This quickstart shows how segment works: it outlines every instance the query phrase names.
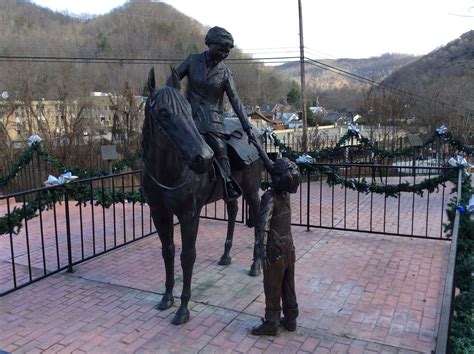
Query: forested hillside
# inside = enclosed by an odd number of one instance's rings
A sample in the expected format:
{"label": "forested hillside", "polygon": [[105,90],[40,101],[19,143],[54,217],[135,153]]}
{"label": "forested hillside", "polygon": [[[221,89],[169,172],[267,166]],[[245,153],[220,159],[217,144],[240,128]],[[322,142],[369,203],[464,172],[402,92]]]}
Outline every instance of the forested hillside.
{"label": "forested hillside", "polygon": [[[456,112],[460,114],[465,114],[470,111],[474,113],[474,30],[464,34],[459,38],[452,41],[446,45],[424,56],[389,75],[383,82],[384,85],[426,97],[433,100],[422,100],[406,95],[403,99],[408,103],[413,103],[415,112],[425,112],[428,107],[432,114],[443,115],[449,112]],[[444,104],[436,104],[440,101]]]}
{"label": "forested hillside", "polygon": [[[370,108],[375,111],[374,107],[380,107],[379,112],[397,111],[396,115],[401,118],[409,118],[410,123],[419,126],[426,127],[431,130],[443,123],[447,125],[452,133],[470,144],[474,144],[474,128],[472,121],[474,114],[474,31],[470,31],[460,37],[399,69],[383,80],[381,87],[375,88],[367,95]],[[374,119],[381,120],[374,115]]]}
{"label": "forested hillside", "polygon": [[[11,97],[21,98],[26,95],[54,99],[60,96],[80,96],[92,91],[120,92],[126,85],[136,93],[142,93],[149,69],[154,65],[158,82],[163,82],[168,75],[170,64],[177,64],[189,53],[201,51],[205,48],[204,39],[207,29],[196,21],[164,3],[156,2],[132,1],[108,14],[88,19],[79,19],[50,11],[25,1],[11,0],[2,0],[0,4],[1,22],[0,55],[5,57],[0,62],[0,91],[8,91]],[[282,75],[258,63],[234,64],[229,64],[235,75],[240,93],[246,104],[253,104],[260,100],[272,100],[286,96],[289,84]],[[124,62],[113,62],[97,63],[97,59],[60,61],[56,57],[81,58],[125,58]],[[4,56],[51,57],[46,62],[10,60]],[[243,57],[242,53],[237,49],[232,52],[231,58]],[[132,61],[136,59],[148,59],[139,63]],[[257,76],[260,84],[254,83]]]}
{"label": "forested hillside", "polygon": [[[203,25],[165,3],[148,1],[132,1],[106,15],[80,19],[57,13],[21,0],[1,0],[0,5],[0,30],[2,34],[0,41],[0,92],[8,91],[10,99],[25,102],[39,98],[65,100],[88,96],[90,91],[101,91],[126,95],[143,93],[149,69],[154,65],[158,84],[162,83],[169,74],[169,65],[175,65],[188,54],[205,50],[204,37],[207,30]],[[319,104],[328,109],[367,111],[371,122],[399,121],[412,117],[421,125],[433,127],[443,121],[464,119],[459,131],[467,131],[474,106],[474,30],[423,57],[400,54],[389,54],[367,59],[343,59],[314,61],[308,58],[306,65],[306,97],[310,104]],[[276,102],[286,98],[291,89],[299,89],[299,63],[290,63],[275,67],[268,67],[251,60],[235,61],[231,60],[249,58],[236,47],[227,61],[235,75],[240,95],[245,105],[250,106],[270,101]],[[354,75],[378,82],[391,89],[383,91],[358,80]],[[26,60],[25,57],[48,58],[41,60]],[[346,75],[341,69],[351,74]]]}
{"label": "forested hillside", "polygon": [[[387,54],[377,57],[362,59],[336,59],[334,60],[324,59],[316,61],[309,59],[306,62],[306,78],[307,96],[311,102],[318,100],[321,105],[331,108],[344,109],[356,109],[362,104],[363,98],[363,91],[369,89],[368,85],[337,70],[332,70],[331,67],[343,70],[361,77],[376,81],[380,81],[398,69],[417,59],[417,57],[411,55],[397,54]],[[276,68],[283,73],[290,76],[293,80],[299,81],[300,69],[299,63],[287,63]]]}

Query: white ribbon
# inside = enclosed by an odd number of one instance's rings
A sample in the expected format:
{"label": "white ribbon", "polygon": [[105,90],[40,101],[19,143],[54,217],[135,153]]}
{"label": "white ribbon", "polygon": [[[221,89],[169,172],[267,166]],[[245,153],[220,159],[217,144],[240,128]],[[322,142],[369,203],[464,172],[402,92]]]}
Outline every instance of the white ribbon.
{"label": "white ribbon", "polygon": [[42,138],[37,135],[33,135],[28,138],[28,145],[31,147],[34,143],[38,143],[43,140],[42,139]]}
{"label": "white ribbon", "polygon": [[447,127],[443,124],[438,128],[436,130],[437,134],[440,135],[445,135],[448,131]]}
{"label": "white ribbon", "polygon": [[309,163],[314,163],[314,158],[306,154],[302,154],[304,155],[300,155],[296,160],[297,165],[298,164]]}
{"label": "white ribbon", "polygon": [[361,138],[360,130],[359,129],[356,125],[351,123],[351,124],[348,125],[348,130],[353,133],[353,134],[358,136],[358,138]]}
{"label": "white ribbon", "polygon": [[473,194],[470,199],[468,205],[467,209],[469,213],[474,213],[474,194]]}
{"label": "white ribbon", "polygon": [[459,167],[461,166],[465,168],[469,166],[469,165],[465,158],[461,155],[457,155],[456,158],[452,157],[448,160],[448,164],[452,166],[453,167]]}
{"label": "white ribbon", "polygon": [[266,125],[261,128],[261,134],[265,137],[263,138],[268,138],[272,144],[274,142],[273,133],[273,129],[271,126],[267,125]]}
{"label": "white ribbon", "polygon": [[78,176],[73,176],[71,172],[68,171],[57,178],[55,176],[49,175],[47,180],[43,183],[47,186],[51,186],[60,185],[66,183],[68,183],[78,178]]}

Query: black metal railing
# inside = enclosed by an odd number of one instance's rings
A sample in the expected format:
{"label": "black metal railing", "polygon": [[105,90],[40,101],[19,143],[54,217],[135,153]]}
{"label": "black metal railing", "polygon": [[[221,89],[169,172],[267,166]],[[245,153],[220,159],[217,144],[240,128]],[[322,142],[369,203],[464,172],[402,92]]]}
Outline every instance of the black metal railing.
{"label": "black metal railing", "polygon": [[[333,171],[346,181],[366,181],[367,185],[374,185],[382,189],[388,186],[395,186],[406,183],[416,186],[421,183],[434,184],[445,175],[453,175],[455,169],[443,167],[384,166],[376,164],[349,164],[341,163],[339,164],[313,164],[315,170],[303,172],[303,181],[297,193],[291,196],[292,205],[292,224],[296,226],[339,230],[433,239],[447,239],[443,226],[447,219],[445,210],[454,184],[449,180],[436,186],[433,191],[424,190],[422,194],[417,190],[397,193],[391,196],[370,191],[359,191],[340,184],[328,185],[325,170]],[[227,220],[225,204],[221,201],[205,206],[201,214],[202,217],[219,220]],[[245,222],[248,215],[248,205],[242,203],[237,221]]]}
{"label": "black metal railing", "polygon": [[[73,183],[83,191],[88,190],[90,194],[80,202],[73,200],[68,189],[60,186],[43,188],[10,194],[0,197],[0,215],[5,217],[9,224],[14,224],[14,218],[22,217],[22,227],[16,234],[14,230],[0,236],[0,296],[22,287],[52,274],[65,270],[72,271],[75,265],[92,258],[155,233],[147,205],[139,202],[121,203],[116,198],[117,194],[125,195],[138,194],[140,188],[141,170],[103,177],[91,178]],[[28,209],[33,205],[37,205],[36,217],[28,218]],[[108,202],[97,203],[97,196],[108,197]]]}
{"label": "black metal railing", "polygon": [[[80,204],[61,187],[48,187],[0,196],[0,216],[4,215],[14,225],[14,217],[26,217],[17,235],[12,231],[0,236],[0,296],[55,273],[65,270],[72,271],[74,265],[155,233],[148,206],[139,202],[123,203],[115,201],[115,194],[140,191],[141,170],[108,176],[87,179],[73,183],[82,188],[84,199],[84,189],[90,193]],[[304,171],[304,180],[297,194],[291,196],[293,225],[309,228],[319,228],[446,240],[443,225],[447,220],[445,211],[453,185],[449,180],[439,185],[435,190],[421,194],[416,191],[395,193],[395,197],[369,191],[354,190],[346,185],[328,185],[326,171],[332,171],[347,181],[367,181],[367,185],[375,185],[381,187],[398,185],[407,182],[411,185],[433,180],[452,172],[452,168],[435,167],[383,166],[376,164],[341,164],[313,164],[314,169]],[[201,217],[227,221],[226,205],[221,201],[206,206],[201,213]],[[248,215],[248,206],[242,202],[237,222],[246,222]],[[27,218],[28,206],[37,205],[36,218]],[[105,194],[111,202],[98,204],[97,199],[106,200]]]}
{"label": "black metal railing", "polygon": [[384,191],[389,186],[396,186],[406,183],[414,186],[426,183],[435,182],[437,178],[453,172],[452,168],[402,167],[385,166],[370,164],[316,164],[316,166],[328,168],[336,173],[345,180],[357,182],[366,181],[367,185],[376,186],[363,191],[340,185],[328,185],[326,175],[322,172],[306,172],[306,182],[301,185],[299,195],[293,203],[293,221],[295,225],[331,229],[402,236],[445,239],[443,225],[446,220],[445,210],[453,184],[449,181],[439,185],[437,189],[431,192],[424,190],[422,196],[416,189],[410,192],[398,192],[390,196],[372,191],[377,190]]}
{"label": "black metal railing", "polygon": [[[347,133],[347,127],[336,127],[337,133],[332,132],[330,136],[324,128],[308,134],[308,151],[317,152],[328,148],[331,152],[329,159],[322,159],[317,162],[324,163],[361,163],[406,166],[446,166],[448,160],[459,153],[459,149],[441,136],[430,142],[417,147],[412,146],[407,136],[398,136],[394,134],[379,134],[368,129],[363,130],[361,125],[361,133],[373,143],[373,147],[380,151],[384,151],[385,155],[379,155],[359,142],[355,136],[351,137],[338,147],[339,140]],[[302,142],[301,131],[297,133],[290,131],[280,131],[276,130],[274,134],[284,146],[294,151],[301,151]],[[273,144],[272,138],[266,137],[264,143],[267,153],[277,155],[281,149]],[[431,140],[433,136],[424,136],[424,140]],[[403,151],[408,154],[397,154]]]}

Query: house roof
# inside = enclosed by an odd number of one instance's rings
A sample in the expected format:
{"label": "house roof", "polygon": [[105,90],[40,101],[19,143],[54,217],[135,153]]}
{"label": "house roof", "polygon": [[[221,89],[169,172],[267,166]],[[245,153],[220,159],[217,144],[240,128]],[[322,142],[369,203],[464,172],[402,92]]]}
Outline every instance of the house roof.
{"label": "house roof", "polygon": [[265,103],[259,106],[261,111],[264,112],[272,112],[277,108],[279,104],[277,103]]}
{"label": "house roof", "polygon": [[273,123],[273,120],[267,117],[263,114],[261,112],[255,111],[253,112],[251,112],[250,115],[251,116],[254,118],[256,118],[264,120],[269,123]]}
{"label": "house roof", "polygon": [[282,125],[286,124],[282,121],[283,120],[277,119],[274,120],[267,117],[263,114],[260,112],[255,111],[250,114],[254,119],[261,119],[268,123],[272,125]]}
{"label": "house roof", "polygon": [[284,112],[281,114],[281,118],[284,120],[287,120],[292,117],[295,116],[297,117],[292,118],[296,120],[300,118],[299,117],[296,113],[292,112]]}

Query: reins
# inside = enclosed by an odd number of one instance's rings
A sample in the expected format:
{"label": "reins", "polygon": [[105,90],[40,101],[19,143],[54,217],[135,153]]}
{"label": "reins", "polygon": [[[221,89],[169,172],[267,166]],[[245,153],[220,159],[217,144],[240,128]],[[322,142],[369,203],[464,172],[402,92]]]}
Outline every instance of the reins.
{"label": "reins", "polygon": [[185,181],[177,186],[173,187],[167,186],[161,183],[153,176],[148,167],[145,159],[143,159],[143,164],[145,172],[146,172],[155,184],[164,189],[170,191],[176,190],[183,187],[191,182],[188,174],[188,178]]}

